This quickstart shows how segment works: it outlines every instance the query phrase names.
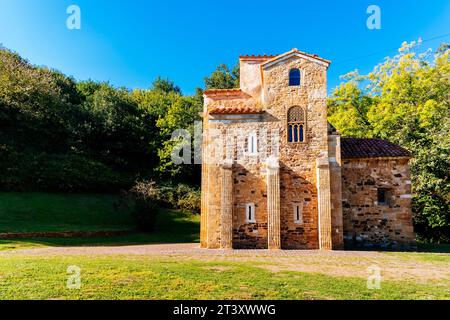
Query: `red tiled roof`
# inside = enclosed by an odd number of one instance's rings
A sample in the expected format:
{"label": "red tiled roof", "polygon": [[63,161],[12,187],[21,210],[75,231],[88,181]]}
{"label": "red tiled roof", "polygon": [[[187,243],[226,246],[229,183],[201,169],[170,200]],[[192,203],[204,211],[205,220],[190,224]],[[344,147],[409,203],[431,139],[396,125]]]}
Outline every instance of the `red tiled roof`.
{"label": "red tiled roof", "polygon": [[241,54],[240,59],[271,59],[276,57],[279,55],[242,55]]}
{"label": "red tiled roof", "polygon": [[209,111],[210,114],[259,114],[263,112],[262,110],[257,108],[251,107],[217,107]]}
{"label": "red tiled roof", "polygon": [[341,151],[343,159],[360,158],[370,158],[405,157],[412,157],[410,152],[399,146],[388,141],[377,139],[355,138],[341,138]]}
{"label": "red tiled roof", "polygon": [[329,65],[330,63],[331,65],[331,61],[326,59],[322,58],[316,54],[312,54],[301,51],[295,48],[292,50],[280,55],[272,57],[271,59],[265,62],[264,62],[263,66],[264,65],[268,64],[295,53],[309,57],[323,62]]}
{"label": "red tiled roof", "polygon": [[210,96],[217,95],[236,96],[240,95],[244,92],[241,91],[241,89],[211,89],[203,92],[206,95]]}

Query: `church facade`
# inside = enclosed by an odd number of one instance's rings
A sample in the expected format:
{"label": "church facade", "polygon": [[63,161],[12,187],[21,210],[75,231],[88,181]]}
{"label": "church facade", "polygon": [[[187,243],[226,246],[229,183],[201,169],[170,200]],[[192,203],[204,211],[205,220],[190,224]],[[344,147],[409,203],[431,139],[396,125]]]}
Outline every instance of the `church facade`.
{"label": "church facade", "polygon": [[409,152],[389,142],[377,139],[343,138],[327,121],[326,95],[327,91],[327,72],[331,61],[294,49],[284,54],[273,56],[240,56],[240,89],[210,90],[204,92],[205,103],[203,113],[201,248],[222,249],[310,249],[335,250],[358,247],[407,248],[415,245],[411,206],[411,183],[408,163],[411,157]]}

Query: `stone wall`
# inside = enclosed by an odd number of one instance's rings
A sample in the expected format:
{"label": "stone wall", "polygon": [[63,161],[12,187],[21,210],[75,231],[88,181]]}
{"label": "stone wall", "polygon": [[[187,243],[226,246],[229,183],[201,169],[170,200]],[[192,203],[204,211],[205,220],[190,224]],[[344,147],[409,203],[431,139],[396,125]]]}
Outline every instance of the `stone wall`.
{"label": "stone wall", "polygon": [[[244,93],[237,95],[207,96],[205,100],[204,123],[205,138],[203,146],[204,149],[221,139],[222,156],[212,162],[210,153],[204,156],[203,178],[202,223],[208,226],[201,228],[202,247],[216,248],[220,247],[220,229],[221,225],[220,212],[221,188],[220,162],[227,158],[238,159],[233,168],[233,248],[268,248],[267,189],[267,173],[264,164],[267,156],[280,155],[280,209],[281,247],[285,249],[318,249],[318,201],[316,175],[316,159],[321,157],[328,158],[327,116],[325,95],[326,91],[326,66],[300,57],[294,57],[282,63],[265,68],[261,77],[261,59],[241,61],[241,88]],[[306,110],[307,122],[305,143],[287,143],[287,111],[294,106],[301,106]],[[210,115],[209,111],[216,107],[235,107],[237,106],[256,106],[265,112],[259,116],[253,115],[220,116]],[[245,155],[245,138],[249,132],[257,132],[260,156]],[[302,85],[298,87],[289,87],[289,71],[293,68],[302,69]],[[254,203],[256,211],[256,223],[246,223],[245,211],[247,203]],[[301,204],[303,221],[299,224],[294,222],[294,204]],[[232,129],[241,132],[237,137],[226,137],[226,132]],[[211,138],[211,129],[221,133],[221,138]],[[271,139],[277,135],[280,140]],[[233,148],[226,147],[233,144]]]}
{"label": "stone wall", "polygon": [[[327,79],[326,75],[327,67],[309,60],[297,57],[293,57],[281,63],[264,69],[263,100],[267,112],[276,120],[274,124],[280,132],[280,161],[281,167],[280,171],[281,189],[281,233],[282,249],[318,249],[318,205],[316,171],[316,159],[320,157],[327,157],[328,152],[327,137],[327,131],[326,104],[325,95],[321,96],[319,92],[326,92]],[[304,143],[288,143],[287,128],[287,114],[289,109],[294,106],[300,106],[306,110],[306,139]],[[289,71],[294,68],[300,68],[302,77],[300,86],[296,87],[289,86]],[[303,223],[299,224],[295,223],[293,209],[294,203],[302,206]]]}
{"label": "stone wall", "polygon": [[[344,232],[345,248],[363,247],[368,248],[372,247],[386,249],[403,249],[415,247],[415,243],[412,222],[411,199],[411,184],[408,160],[400,158],[388,158],[384,159],[344,159],[342,170],[342,191]],[[379,188],[387,190],[388,200],[388,205],[378,203],[378,192]]]}

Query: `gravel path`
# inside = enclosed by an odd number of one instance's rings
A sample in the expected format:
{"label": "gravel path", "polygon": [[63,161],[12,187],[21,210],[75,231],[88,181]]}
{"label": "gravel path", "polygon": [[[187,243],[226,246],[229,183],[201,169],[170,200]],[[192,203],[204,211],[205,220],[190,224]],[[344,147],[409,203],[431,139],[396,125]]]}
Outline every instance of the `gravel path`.
{"label": "gravel path", "polygon": [[155,245],[118,246],[70,247],[54,247],[16,250],[0,252],[0,258],[6,258],[10,256],[47,256],[45,257],[76,255],[82,256],[99,255],[124,255],[129,256],[138,255],[160,260],[173,259],[180,261],[188,261],[193,260],[207,262],[213,262],[219,266],[205,265],[205,268],[220,268],[220,262],[235,262],[250,263],[274,273],[288,271],[318,273],[335,276],[368,278],[368,268],[374,266],[379,267],[382,273],[383,279],[398,280],[413,280],[419,283],[426,283],[431,280],[447,286],[450,284],[450,254],[438,254],[444,257],[436,261],[428,261],[420,257],[431,254],[392,254],[380,252],[348,251],[291,250],[287,251],[249,250],[210,250],[200,249],[198,244],[157,244]]}
{"label": "gravel path", "polygon": [[351,256],[354,257],[381,257],[385,254],[377,252],[351,251],[330,251],[328,252],[316,250],[278,250],[274,251],[264,250],[210,250],[200,249],[199,244],[155,244],[151,245],[111,246],[91,246],[69,247],[52,247],[14,250],[8,251],[0,251],[0,255],[11,254],[38,255],[172,255],[215,256],[240,257],[300,257],[304,256],[339,257]]}

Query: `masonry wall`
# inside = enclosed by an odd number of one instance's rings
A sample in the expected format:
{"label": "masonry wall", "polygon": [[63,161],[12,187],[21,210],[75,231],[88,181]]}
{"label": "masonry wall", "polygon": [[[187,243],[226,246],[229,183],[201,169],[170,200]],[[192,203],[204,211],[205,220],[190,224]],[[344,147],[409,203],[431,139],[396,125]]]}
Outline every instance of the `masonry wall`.
{"label": "masonry wall", "polygon": [[[318,206],[316,164],[316,158],[328,157],[328,147],[326,99],[326,66],[307,59],[295,57],[283,63],[266,68],[263,72],[263,76],[249,73],[262,71],[253,61],[246,63],[241,61],[241,76],[242,90],[247,90],[240,96],[211,96],[205,98],[204,123],[204,149],[218,141],[210,136],[213,129],[221,133],[222,145],[222,156],[211,162],[211,154],[204,155],[204,161],[202,184],[202,224],[207,226],[201,228],[202,247],[216,248],[220,247],[220,194],[221,190],[220,161],[230,156],[238,160],[233,168],[233,248],[267,248],[267,197],[265,157],[274,153],[272,146],[279,144],[280,173],[281,245],[283,249],[318,249]],[[307,118],[306,139],[305,143],[287,143],[287,114],[289,109],[295,106],[305,107]],[[238,116],[210,115],[208,111],[215,107],[236,107],[257,106],[266,111],[261,115],[242,115]],[[245,155],[245,137],[252,131],[257,133],[259,143],[267,139],[267,146],[259,144],[260,157]],[[302,69],[302,85],[298,87],[289,87],[289,71],[293,68]],[[246,222],[245,207],[249,203],[255,203],[257,223],[251,224]],[[303,221],[299,224],[294,222],[294,204],[301,204]],[[233,129],[241,131],[241,135],[232,139],[226,137],[226,132]],[[237,145],[232,151],[226,148],[227,143]],[[279,136],[278,142],[271,139],[273,135]]]}
{"label": "masonry wall", "polygon": [[[361,247],[368,248],[373,247],[387,249],[404,249],[414,247],[415,243],[412,222],[411,199],[411,185],[409,168],[407,159],[363,159],[343,160],[342,173],[342,197],[345,247],[348,249]],[[383,205],[378,203],[378,188],[388,189],[389,205]]]}
{"label": "masonry wall", "polygon": [[[305,59],[296,57],[270,67],[264,70],[264,82],[263,89],[264,105],[267,111],[275,120],[280,133],[280,139],[281,225],[282,249],[318,249],[318,205],[317,192],[316,159],[320,157],[327,157],[328,152],[326,107],[325,94],[320,94],[326,91],[326,67],[315,62]],[[287,128],[287,118],[288,110],[295,106],[299,106],[305,109],[307,118],[306,141],[302,143],[288,143]],[[294,68],[300,68],[302,76],[301,86],[295,87],[289,86],[289,71]],[[303,224],[295,224],[293,206],[297,203],[302,206]]]}

